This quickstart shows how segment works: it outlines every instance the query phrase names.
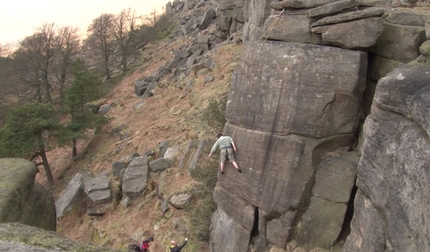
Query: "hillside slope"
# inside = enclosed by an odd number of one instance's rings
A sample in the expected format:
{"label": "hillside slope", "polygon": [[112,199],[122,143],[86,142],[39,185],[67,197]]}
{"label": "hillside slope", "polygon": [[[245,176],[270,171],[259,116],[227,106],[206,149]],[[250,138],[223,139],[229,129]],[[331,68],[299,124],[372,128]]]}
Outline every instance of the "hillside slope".
{"label": "hillside slope", "polygon": [[[215,132],[202,123],[201,114],[211,98],[218,98],[227,94],[232,73],[241,48],[240,44],[220,45],[211,51],[217,67],[210,74],[215,78],[212,82],[204,83],[205,74],[184,76],[177,81],[168,80],[168,75],[158,83],[158,87],[154,91],[154,95],[144,100],[134,94],[134,82],[157,72],[159,68],[171,60],[176,49],[190,42],[192,38],[173,41],[161,41],[147,45],[140,57],[143,63],[129,71],[109,93],[103,100],[107,104],[111,104],[111,108],[107,116],[112,120],[98,135],[90,134],[87,140],[79,142],[78,149],[81,153],[81,157],[72,161],[70,148],[59,148],[50,152],[49,156],[56,184],[55,197],[59,197],[66,187],[69,180],[77,173],[94,173],[111,172],[113,161],[124,160],[131,154],[135,152],[143,154],[149,149],[156,151],[157,143],[167,140],[172,144],[184,143],[190,140],[214,136]],[[123,249],[130,243],[142,239],[142,236],[155,235],[156,239],[150,251],[164,251],[171,239],[183,239],[186,233],[176,234],[174,227],[179,218],[187,221],[190,211],[171,208],[165,216],[159,208],[159,200],[154,195],[160,174],[150,173],[149,186],[143,197],[132,199],[131,207],[125,208],[114,201],[106,206],[104,217],[89,217],[84,206],[71,212],[59,220],[57,232],[73,240],[92,241],[100,245]],[[168,171],[165,179],[169,191],[185,191],[193,182],[188,173],[174,168]],[[190,240],[189,251],[205,251],[203,244]],[[121,142],[118,134],[112,134],[119,126],[126,126],[124,131],[129,137]],[[119,180],[111,178],[111,189],[114,195],[118,190]],[[183,87],[193,79],[194,86],[184,95]],[[37,179],[42,185],[46,183],[44,174],[40,174]],[[135,106],[143,102],[142,106]]]}

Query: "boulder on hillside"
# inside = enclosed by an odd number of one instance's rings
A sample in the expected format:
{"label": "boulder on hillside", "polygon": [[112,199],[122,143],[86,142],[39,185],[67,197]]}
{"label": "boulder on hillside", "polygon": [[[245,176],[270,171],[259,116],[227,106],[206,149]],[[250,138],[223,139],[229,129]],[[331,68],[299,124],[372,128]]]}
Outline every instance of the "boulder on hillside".
{"label": "boulder on hillside", "polygon": [[111,194],[109,178],[107,177],[106,173],[102,173],[95,177],[95,178],[85,182],[84,186],[84,190],[87,195],[91,201],[94,205],[105,203],[109,203],[110,202],[112,197]]}
{"label": "boulder on hillside", "polygon": [[149,166],[152,172],[164,171],[170,167],[169,163],[163,158],[159,158],[154,160],[149,163]]}
{"label": "boulder on hillside", "polygon": [[106,115],[110,110],[112,106],[112,104],[105,104],[101,105],[97,113],[101,115]]}
{"label": "boulder on hillside", "polygon": [[41,228],[54,231],[56,230],[56,217],[55,204],[52,195],[48,192],[39,184],[35,180],[37,170],[33,162],[24,159],[6,158],[0,160],[0,223],[16,222]]}
{"label": "boulder on hillside", "polygon": [[135,91],[134,91],[137,96],[142,96],[146,94],[147,97],[151,96],[153,91],[156,87],[156,82],[151,82],[143,80],[139,80],[141,81],[137,81],[134,85],[135,87]]}
{"label": "boulder on hillside", "polygon": [[126,168],[126,164],[122,161],[116,161],[112,163],[112,174],[117,177],[119,177],[121,170],[122,170]]}
{"label": "boulder on hillside", "polygon": [[199,46],[200,48],[204,50],[208,50],[209,48],[209,37],[204,35],[198,35],[196,41],[196,42]]}
{"label": "boulder on hillside", "polygon": [[172,3],[172,8],[174,11],[178,11],[182,9],[184,7],[185,3],[184,1],[178,0],[174,0]]}
{"label": "boulder on hillside", "polygon": [[165,140],[157,144],[157,146],[158,152],[160,157],[163,157],[167,150],[170,144],[171,143],[167,140]]}
{"label": "boulder on hillside", "polygon": [[85,182],[94,178],[94,174],[83,174],[77,173],[69,182],[65,190],[58,199],[55,203],[56,211],[57,218],[61,218],[68,211],[72,210],[74,207],[79,205],[83,200],[85,195],[83,190]]}
{"label": "boulder on hillside", "polygon": [[57,252],[68,251],[73,252],[77,251],[84,252],[118,252],[120,251],[104,247],[100,247],[82,242],[73,241],[61,236],[54,232],[35,227],[25,225],[18,223],[2,223],[0,226],[0,251],[7,252],[26,251],[49,252]]}
{"label": "boulder on hillside", "polygon": [[188,143],[183,143],[185,144],[175,145],[168,148],[163,156],[163,158],[167,161],[170,166],[174,166],[179,159],[180,155],[185,152],[190,144]]}
{"label": "boulder on hillside", "polygon": [[173,3],[169,2],[165,5],[166,15],[170,15],[173,14],[173,9],[172,4]]}
{"label": "boulder on hillside", "polygon": [[191,202],[192,195],[191,195],[187,193],[183,193],[181,194],[173,195],[170,199],[170,204],[176,208],[177,209],[183,209],[187,206],[190,205],[190,200]]}
{"label": "boulder on hillside", "polygon": [[191,19],[190,19],[184,23],[181,27],[181,30],[182,34],[186,36],[187,35],[191,34],[191,33],[193,30],[195,24],[195,20]]}
{"label": "boulder on hillside", "polygon": [[185,8],[188,10],[190,10],[194,8],[197,3],[198,0],[186,0],[185,3]]}
{"label": "boulder on hillside", "polygon": [[148,176],[148,161],[147,156],[141,156],[134,158],[132,162],[127,167],[124,172],[122,183],[122,191],[124,195],[132,197],[141,196],[146,187]]}
{"label": "boulder on hillside", "polygon": [[216,13],[214,9],[212,8],[208,10],[207,10],[204,15],[203,18],[198,27],[200,31],[201,30],[204,30],[209,27],[209,26],[213,21],[216,17]]}
{"label": "boulder on hillside", "polygon": [[[128,166],[132,161],[135,157],[139,157],[140,155],[138,153],[134,152],[132,153],[127,157],[125,161],[125,165],[127,165]],[[147,156],[150,156],[148,155],[144,154]]]}
{"label": "boulder on hillside", "polygon": [[228,32],[230,31],[230,27],[232,23],[232,18],[231,16],[219,15],[218,14],[216,21],[216,25],[217,29],[223,31]]}
{"label": "boulder on hillside", "polygon": [[190,171],[196,169],[202,156],[206,156],[210,151],[210,147],[211,148],[213,144],[213,140],[211,139],[203,139],[199,141],[198,142],[194,140],[189,142],[188,146],[182,151],[182,155],[180,159],[178,164],[179,168],[188,167],[186,168]]}

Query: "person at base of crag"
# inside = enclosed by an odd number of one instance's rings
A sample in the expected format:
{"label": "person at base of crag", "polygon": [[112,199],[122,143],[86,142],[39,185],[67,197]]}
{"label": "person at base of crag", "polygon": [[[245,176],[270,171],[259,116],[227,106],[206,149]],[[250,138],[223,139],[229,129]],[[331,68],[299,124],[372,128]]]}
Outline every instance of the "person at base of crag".
{"label": "person at base of crag", "polygon": [[133,250],[136,251],[144,252],[148,252],[149,244],[150,242],[154,241],[154,238],[153,237],[149,237],[149,238],[144,240],[138,245],[134,245],[134,246]]}
{"label": "person at base of crag", "polygon": [[179,246],[177,246],[177,244],[175,240],[173,240],[171,241],[170,252],[177,252],[181,251],[183,247],[187,244],[188,238],[185,238],[185,240],[183,244]]}
{"label": "person at base of crag", "polygon": [[230,136],[225,136],[221,133],[217,135],[218,139],[214,144],[212,147],[210,152],[208,156],[210,158],[215,151],[219,148],[221,150],[220,157],[220,166],[221,174],[224,174],[224,165],[227,158],[227,156],[229,160],[238,171],[240,173],[242,172],[240,168],[238,166],[235,160],[234,156],[234,152],[238,152],[235,144],[233,140]]}

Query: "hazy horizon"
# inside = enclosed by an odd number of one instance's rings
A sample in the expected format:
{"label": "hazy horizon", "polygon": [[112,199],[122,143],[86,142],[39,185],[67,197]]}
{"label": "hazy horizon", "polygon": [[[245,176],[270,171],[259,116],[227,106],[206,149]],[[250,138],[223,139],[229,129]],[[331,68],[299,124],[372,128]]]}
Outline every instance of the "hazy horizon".
{"label": "hazy horizon", "polygon": [[145,15],[156,9],[160,11],[170,0],[143,0],[139,1],[133,0],[122,0],[118,1],[106,0],[64,0],[60,1],[46,0],[41,0],[37,1],[31,0],[17,0],[5,2],[0,10],[0,44],[15,44],[26,37],[33,35],[36,29],[46,23],[54,23],[59,26],[69,26],[79,28],[81,35],[86,34],[87,27],[91,24],[92,20],[103,13],[118,14],[121,10],[130,8],[136,11],[136,15]]}

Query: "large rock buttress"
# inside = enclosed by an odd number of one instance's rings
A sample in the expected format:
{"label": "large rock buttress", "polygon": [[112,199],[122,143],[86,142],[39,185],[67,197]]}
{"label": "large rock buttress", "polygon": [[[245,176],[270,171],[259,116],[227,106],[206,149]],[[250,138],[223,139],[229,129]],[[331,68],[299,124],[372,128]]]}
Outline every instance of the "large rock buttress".
{"label": "large rock buttress", "polygon": [[362,155],[359,163],[357,184],[358,190],[355,206],[351,235],[347,239],[344,250],[349,252],[360,251],[374,252],[386,250],[393,251],[430,251],[430,241],[429,237],[430,229],[428,207],[430,203],[430,176],[428,170],[430,166],[430,118],[429,114],[430,100],[430,69],[422,66],[403,66],[398,68],[379,81],[377,87],[371,113],[367,118],[364,127],[364,141]]}
{"label": "large rock buttress", "polygon": [[244,46],[240,63],[233,76],[226,114],[229,123],[245,128],[274,133],[278,135],[296,135],[322,138],[331,136],[341,133],[353,133],[356,124],[358,111],[360,107],[361,95],[364,89],[367,63],[367,54],[359,51],[344,50],[337,48],[295,43],[275,42],[260,43],[256,42],[250,42]]}
{"label": "large rock buttress", "polygon": [[[360,104],[365,82],[367,63],[367,54],[363,52],[307,44],[276,42],[252,42],[245,43],[242,53],[242,58],[233,75],[226,113],[227,123],[224,132],[233,137],[238,147],[237,160],[243,171],[241,175],[227,165],[225,176],[220,176],[215,195],[218,206],[218,215],[227,215],[231,226],[236,230],[241,230],[241,236],[248,234],[247,240],[258,233],[259,238],[281,247],[285,247],[287,242],[296,239],[302,247],[322,247],[329,248],[336,240],[340,232],[349,200],[348,195],[354,185],[358,157],[346,151],[357,127]],[[231,244],[225,244],[222,251],[247,251],[236,240],[230,239]],[[213,223],[212,239],[215,244],[217,237],[224,237],[223,232],[229,231],[216,228],[223,225]],[[321,185],[333,178],[338,173],[339,185],[325,188],[326,192],[321,192]],[[228,194],[232,199],[228,201],[244,207],[232,207],[223,200]],[[317,228],[308,228],[309,219],[317,220]],[[337,164],[327,169],[326,162]],[[347,196],[339,194],[338,190],[346,192]],[[327,197],[331,192],[339,197]],[[323,229],[330,226],[330,230]]]}
{"label": "large rock buttress", "polygon": [[36,168],[33,162],[24,159],[6,158],[0,160],[0,223],[16,222],[41,228],[56,231],[56,213],[54,200],[51,194],[45,190],[42,186],[35,181],[35,176],[37,172]]}

